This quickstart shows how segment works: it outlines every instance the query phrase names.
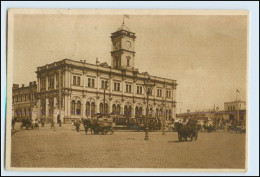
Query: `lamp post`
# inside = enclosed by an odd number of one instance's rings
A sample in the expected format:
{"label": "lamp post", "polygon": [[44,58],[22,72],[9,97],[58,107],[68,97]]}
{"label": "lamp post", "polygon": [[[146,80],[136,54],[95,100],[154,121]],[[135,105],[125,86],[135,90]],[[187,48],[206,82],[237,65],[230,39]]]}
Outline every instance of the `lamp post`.
{"label": "lamp post", "polygon": [[101,114],[105,115],[105,91],[108,87],[108,81],[105,81],[104,84],[104,94],[103,107],[103,113]]}
{"label": "lamp post", "polygon": [[153,83],[152,82],[149,75],[148,74],[148,78],[146,80],[145,78],[144,88],[146,93],[147,99],[146,114],[145,129],[145,136],[144,140],[149,140],[149,136],[148,132],[149,128],[148,126],[149,122],[149,107],[148,109],[149,105],[149,95],[153,94],[152,93],[152,89],[154,88],[155,84]]}

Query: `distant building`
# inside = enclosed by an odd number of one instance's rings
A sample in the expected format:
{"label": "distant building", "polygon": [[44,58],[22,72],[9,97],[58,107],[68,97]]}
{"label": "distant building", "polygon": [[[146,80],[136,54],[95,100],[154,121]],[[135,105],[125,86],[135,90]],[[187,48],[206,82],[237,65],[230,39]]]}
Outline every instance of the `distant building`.
{"label": "distant building", "polygon": [[[204,125],[212,125],[221,126],[226,124],[230,124],[235,121],[238,125],[245,126],[246,124],[246,102],[244,101],[239,100],[237,101],[229,102],[225,102],[224,105],[224,110],[220,111],[219,108],[214,106],[214,109],[210,110],[201,111],[197,111],[193,112],[187,111],[187,113],[181,113],[176,115],[176,120],[183,120],[191,118],[193,118],[197,119],[199,124]],[[239,114],[239,118],[238,120],[238,116]]]}
{"label": "distant building", "polygon": [[230,102],[226,102],[224,103],[224,107],[225,113],[226,111],[229,115],[229,119],[231,120],[234,120],[238,122],[238,124],[239,124],[244,126],[246,123],[246,103],[245,101],[237,100],[235,101]]}
{"label": "distant building", "polygon": [[23,118],[31,118],[32,108],[32,107],[36,105],[37,101],[37,95],[36,90],[37,92],[37,86],[36,81],[34,81],[29,83],[29,86],[24,86],[24,84],[23,83],[21,87],[19,87],[19,84],[13,84],[12,93],[13,93],[12,98],[12,104],[13,118],[20,120]]}
{"label": "distant building", "polygon": [[224,104],[224,110],[227,111],[235,111],[239,109],[240,110],[246,110],[246,103],[245,101],[237,100],[238,101],[226,102]]}

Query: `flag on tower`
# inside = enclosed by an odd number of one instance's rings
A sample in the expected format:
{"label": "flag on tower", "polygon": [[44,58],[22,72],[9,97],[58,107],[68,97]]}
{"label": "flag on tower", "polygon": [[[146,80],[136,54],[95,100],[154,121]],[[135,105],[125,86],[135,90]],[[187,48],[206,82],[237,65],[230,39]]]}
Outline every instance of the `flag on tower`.
{"label": "flag on tower", "polygon": [[126,15],[123,16],[129,19],[129,15],[124,14]]}
{"label": "flag on tower", "polygon": [[240,93],[238,89],[235,90],[237,91],[235,92]]}

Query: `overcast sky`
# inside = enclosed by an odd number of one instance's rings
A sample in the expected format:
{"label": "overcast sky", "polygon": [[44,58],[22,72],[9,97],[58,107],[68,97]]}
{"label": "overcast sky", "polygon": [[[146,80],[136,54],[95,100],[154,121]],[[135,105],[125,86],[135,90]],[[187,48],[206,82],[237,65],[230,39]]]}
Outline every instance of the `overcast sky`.
{"label": "overcast sky", "polygon": [[[177,114],[182,108],[182,113],[188,109],[192,111],[199,109],[209,109],[214,107],[214,104],[222,109],[225,101],[234,101],[236,98],[236,88],[240,91],[239,98],[246,101],[247,63],[247,16],[200,16],[140,16],[130,15],[130,19],[125,19],[126,24],[136,35],[135,49],[136,53],[135,60],[135,66],[140,72],[147,71],[149,74],[177,80],[177,102],[184,102],[182,103],[177,103]],[[100,62],[107,62],[110,66],[111,62],[110,50],[111,52],[111,41],[110,36],[122,23],[122,16],[114,15],[15,15],[14,28],[14,83],[23,84],[27,85],[31,81],[37,80],[35,70],[40,66],[67,58],[75,60],[87,60],[87,62],[94,64],[98,56]]]}

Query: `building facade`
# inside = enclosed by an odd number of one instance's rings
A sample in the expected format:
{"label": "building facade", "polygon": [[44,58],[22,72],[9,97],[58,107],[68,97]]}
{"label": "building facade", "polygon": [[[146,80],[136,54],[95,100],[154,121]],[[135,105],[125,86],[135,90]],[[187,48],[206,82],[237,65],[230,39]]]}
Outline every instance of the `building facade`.
{"label": "building facade", "polygon": [[146,115],[147,102],[146,87],[146,81],[149,80],[155,85],[150,96],[148,108],[150,117],[156,117],[161,120],[163,115],[169,121],[175,118],[176,96],[176,88],[177,84],[176,80],[168,79],[150,75],[146,72],[140,73],[134,65],[135,56],[134,45],[136,37],[132,31],[123,24],[121,27],[111,34],[112,47],[111,56],[111,67],[106,63],[101,63],[91,64],[84,61],[75,61],[70,59],[66,59],[43,66],[37,67],[37,88],[38,102],[37,100],[38,115],[42,118],[56,120],[57,114],[61,113],[61,121],[67,123],[71,122],[72,120],[91,117],[98,113],[118,114],[131,118]]}
{"label": "building facade", "polygon": [[25,87],[23,83],[21,87],[19,87],[19,84],[13,84],[12,93],[13,93],[12,98],[12,110],[13,118],[18,121],[24,118],[31,118],[32,114],[32,109],[37,103],[37,86],[36,81],[34,81],[29,83],[29,84],[30,85]]}
{"label": "building facade", "polygon": [[230,102],[226,102],[224,103],[224,107],[225,111],[229,113],[229,116],[231,120],[233,120],[237,121],[238,124],[244,126],[246,125],[246,102],[244,101],[238,100],[237,100]]}

